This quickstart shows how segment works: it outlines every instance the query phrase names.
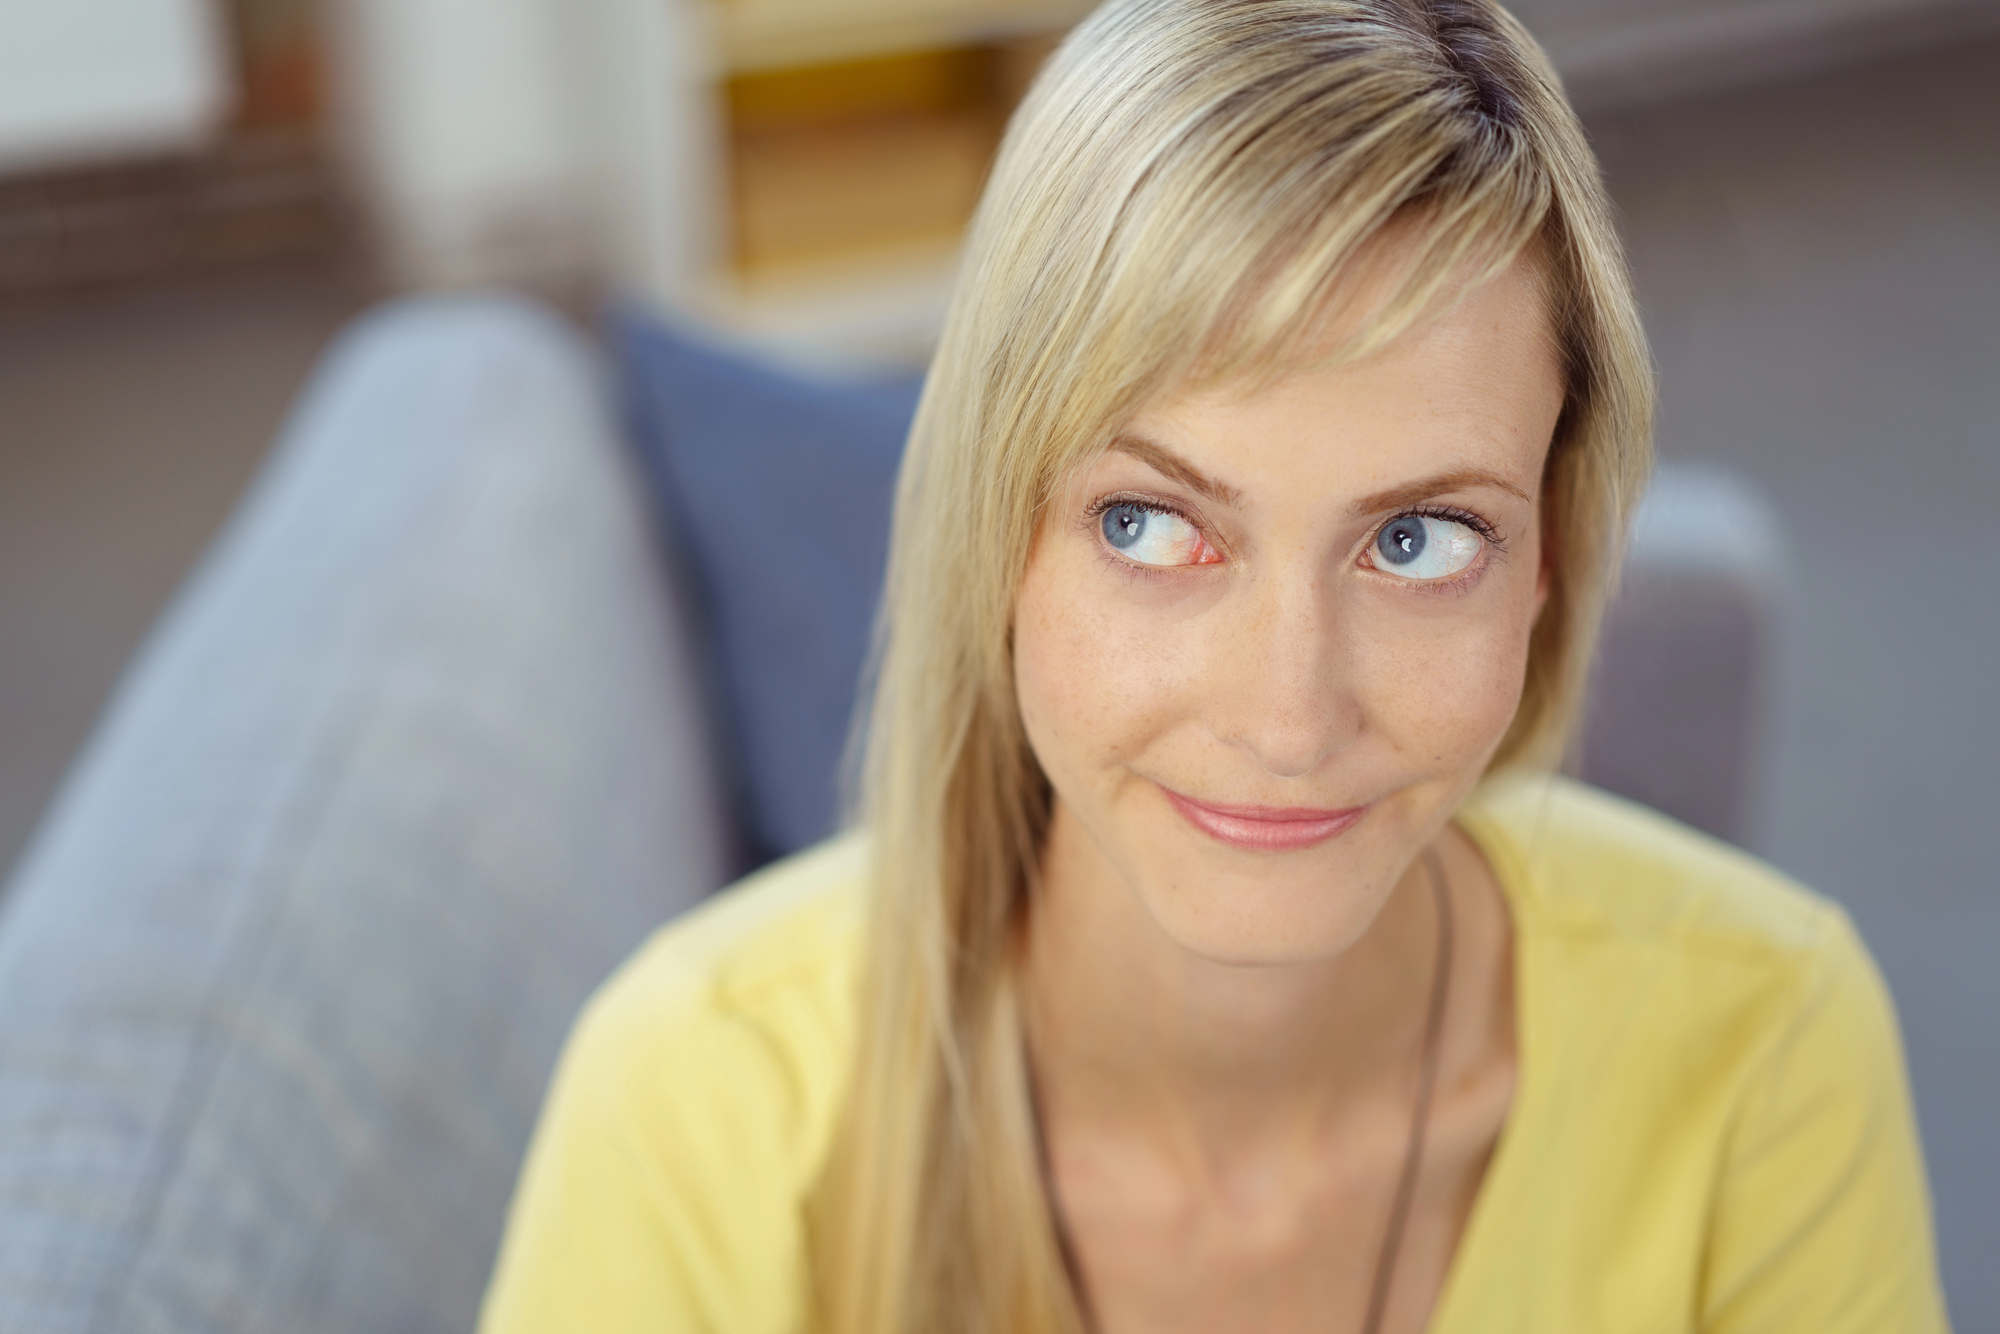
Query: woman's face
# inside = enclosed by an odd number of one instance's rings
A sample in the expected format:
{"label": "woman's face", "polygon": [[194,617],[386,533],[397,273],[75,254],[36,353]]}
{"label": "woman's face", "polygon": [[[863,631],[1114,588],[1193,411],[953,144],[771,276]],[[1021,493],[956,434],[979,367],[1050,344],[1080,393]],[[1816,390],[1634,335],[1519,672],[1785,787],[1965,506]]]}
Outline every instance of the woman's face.
{"label": "woman's face", "polygon": [[1122,882],[1162,932],[1191,952],[1221,962],[1292,962],[1334,956],[1361,936],[1406,868],[1476,782],[1513,718],[1522,692],[1530,632],[1544,597],[1539,480],[1564,393],[1535,270],[1523,260],[1374,357],[1353,365],[1294,375],[1252,393],[1213,391],[1175,395],[1129,422],[1109,448],[1054,497],[1043,518],[1018,597],[1014,636],[1017,695],[1029,739],[1056,793],[1056,844],[1079,849],[1092,874]]}

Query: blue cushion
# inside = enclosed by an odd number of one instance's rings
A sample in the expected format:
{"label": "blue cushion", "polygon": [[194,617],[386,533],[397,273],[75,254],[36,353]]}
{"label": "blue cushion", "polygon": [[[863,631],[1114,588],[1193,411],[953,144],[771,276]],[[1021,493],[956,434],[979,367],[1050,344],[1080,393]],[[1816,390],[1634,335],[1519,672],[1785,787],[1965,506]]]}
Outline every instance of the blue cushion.
{"label": "blue cushion", "polygon": [[616,308],[609,315],[610,341],[622,372],[636,445],[657,488],[664,529],[685,559],[706,624],[743,817],[757,853],[775,857],[805,846],[832,832],[838,816],[838,777],[884,569],[895,475],[921,383],[917,377],[862,382],[807,378],[728,351],[631,308]]}

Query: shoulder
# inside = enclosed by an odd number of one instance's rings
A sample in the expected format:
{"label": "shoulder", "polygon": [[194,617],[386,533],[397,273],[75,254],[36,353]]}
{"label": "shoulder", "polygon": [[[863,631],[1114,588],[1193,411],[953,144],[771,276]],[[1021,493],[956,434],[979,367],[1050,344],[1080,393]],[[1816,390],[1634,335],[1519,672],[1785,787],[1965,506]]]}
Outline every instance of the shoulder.
{"label": "shoulder", "polygon": [[[1698,1310],[1701,1329],[1943,1329],[1930,1246],[1928,1201],[1893,1009],[1874,964],[1840,908],[1750,856],[1648,810],[1563,778],[1517,777],[1487,783],[1457,815],[1500,879],[1516,927],[1517,1095],[1488,1186],[1510,1239],[1475,1256],[1484,1292],[1593,1295],[1625,1311]],[[1605,1291],[1579,1275],[1615,1276],[1616,1298]],[[1602,1326],[1579,1315],[1555,1326]]]}
{"label": "shoulder", "polygon": [[868,856],[864,841],[849,836],[765,869],[657,932],[594,996],[569,1036],[523,1171],[483,1318],[487,1331],[694,1329],[770,1332],[798,1328],[804,1300],[801,1200],[815,1178],[835,1117],[852,1029],[852,991]]}
{"label": "shoulder", "polygon": [[[1853,1078],[1864,1050],[1876,1070],[1893,1070],[1901,1060],[1892,1003],[1871,957],[1842,909],[1754,857],[1647,809],[1568,779],[1538,775],[1488,783],[1458,815],[1505,887],[1519,942],[1523,983],[1543,998],[1534,1013],[1555,1047],[1575,1055],[1592,1052],[1613,1065],[1637,1060],[1674,1073],[1675,1086],[1656,1091],[1673,1104],[1712,1095],[1711,1112],[1721,1115],[1778,1063],[1798,1074],[1800,1054],[1811,1051],[1830,1077]],[[1636,1087],[1649,1077],[1630,1072]]]}
{"label": "shoulder", "polygon": [[749,1020],[765,1012],[774,997],[790,991],[825,987],[850,970],[867,876],[868,844],[864,835],[849,833],[775,863],[730,886],[659,930],[610,978],[591,1005],[629,1023],[697,1011],[728,1012]]}
{"label": "shoulder", "polygon": [[776,1153],[795,1172],[806,1173],[832,1121],[851,1036],[867,859],[866,838],[851,833],[765,868],[656,932],[603,986],[580,1017],[565,1058],[565,1079],[590,1088],[648,1140],[700,1152],[718,1137],[742,1146],[748,1137],[768,1140],[758,1151]]}
{"label": "shoulder", "polygon": [[1473,835],[1509,892],[1510,904],[1525,926],[1568,937],[1650,945],[1701,957],[1777,966],[1800,964],[1837,949],[1848,928],[1840,908],[1749,854],[1644,807],[1558,775],[1518,775],[1490,779],[1461,810],[1458,821]]}
{"label": "shoulder", "polygon": [[1500,878],[1516,923],[1522,1082],[1509,1128],[1513,1198],[1531,1202],[1560,1197],[1566,1238],[1552,1253],[1586,1254],[1658,1310],[1701,1292],[1704,1329],[1851,1328],[1853,1311],[1874,1310],[1879,1328],[1941,1329],[1930,1253],[1928,1205],[1893,1005],[1873,962],[1842,909],[1756,859],[1651,811],[1563,778],[1535,777],[1489,782],[1458,814]]}

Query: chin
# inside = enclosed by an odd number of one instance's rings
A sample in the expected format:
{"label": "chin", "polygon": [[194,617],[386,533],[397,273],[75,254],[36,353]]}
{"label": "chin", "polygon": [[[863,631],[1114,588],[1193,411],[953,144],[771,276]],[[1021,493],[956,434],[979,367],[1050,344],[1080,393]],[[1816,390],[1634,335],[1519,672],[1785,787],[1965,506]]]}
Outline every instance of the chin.
{"label": "chin", "polygon": [[1373,808],[1352,828],[1319,846],[1288,851],[1248,851],[1227,845],[1184,825],[1175,831],[1139,831],[1128,879],[1149,915],[1164,934],[1188,952],[1211,962],[1237,966],[1279,966],[1324,961],[1345,952],[1369,929],[1421,842],[1408,843],[1403,830],[1390,828],[1389,812]]}
{"label": "chin", "polygon": [[1180,948],[1210,962],[1240,966],[1283,966],[1326,961],[1347,951],[1369,930],[1402,877],[1477,780],[1477,768],[1391,779],[1355,818],[1318,839],[1267,838],[1210,819],[1174,799],[1168,786],[1145,779],[1104,810],[1118,825],[1126,881],[1156,927]]}

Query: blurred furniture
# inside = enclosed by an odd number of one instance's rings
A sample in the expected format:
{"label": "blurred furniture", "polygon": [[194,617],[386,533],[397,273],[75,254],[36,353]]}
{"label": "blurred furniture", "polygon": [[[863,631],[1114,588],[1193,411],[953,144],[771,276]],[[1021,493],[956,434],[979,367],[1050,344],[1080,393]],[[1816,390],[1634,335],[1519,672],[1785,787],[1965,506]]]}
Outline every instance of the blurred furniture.
{"label": "blurred furniture", "polygon": [[1584,778],[1735,843],[1747,843],[1754,824],[1759,753],[1764,736],[1765,696],[1785,583],[1780,524],[1772,510],[1735,475],[1709,465],[1664,465],[1658,470],[1634,525],[1620,589],[1607,613],[1576,767]]}
{"label": "blurred furniture", "polygon": [[857,268],[878,278],[882,270],[948,268],[1006,121],[1040,49],[988,41],[975,45],[902,52],[795,68],[735,70],[724,82],[730,259],[738,279],[753,290],[767,290]]}
{"label": "blurred furniture", "polygon": [[41,301],[86,289],[181,278],[278,262],[354,265],[360,238],[321,124],[322,53],[312,0],[0,0],[0,237],[0,302]]}
{"label": "blurred furniture", "polygon": [[[419,300],[369,317],[333,352],[255,490],[142,655],[11,884],[0,912],[0,1328],[42,1331],[462,1331],[471,1328],[520,1156],[562,1036],[584,996],[646,933],[722,883],[735,868],[688,620],[649,527],[597,355],[552,315],[510,298]],[[1643,523],[1630,589],[1660,593],[1617,614],[1606,667],[1652,673],[1634,691],[1606,678],[1585,759],[1709,803],[1683,812],[1734,831],[1770,583],[1767,569],[1735,566],[1745,548],[1705,541],[1697,582],[1663,559],[1689,525],[1770,525],[1753,500],[1711,477]],[[1731,698],[1678,698],[1691,680]]]}
{"label": "blurred furniture", "polygon": [[[1059,36],[1096,6],[1092,0],[678,0],[700,19],[687,33],[708,45],[720,87],[712,89],[714,170],[684,179],[683,208],[708,209],[717,222],[705,262],[671,298],[743,333],[890,358],[924,351],[944,306],[959,242],[1007,117]],[[1587,115],[1762,84],[2000,29],[2000,0],[1513,0],[1511,7],[1545,45],[1576,104]]]}
{"label": "blurred furniture", "polygon": [[[924,349],[944,304],[957,243],[1003,118],[1051,41],[1092,8],[1092,0],[481,0],[327,0],[330,86],[343,148],[390,276],[410,286],[495,282],[560,293],[633,291],[747,333],[837,353],[893,358]],[[1897,49],[1950,42],[2000,26],[2000,0],[1516,0],[1517,14],[1541,37],[1584,114],[1790,78]]]}
{"label": "blurred furniture", "polygon": [[204,152],[28,173],[0,178],[0,286],[0,300],[66,294],[82,289],[235,270],[271,262],[340,263],[353,248],[353,228],[324,154],[308,134],[283,128],[228,137]]}
{"label": "blurred furniture", "polygon": [[470,1328],[521,1151],[558,1043],[584,994],[650,929],[718,885],[730,870],[687,646],[614,425],[598,361],[556,318],[506,302],[447,299],[370,318],[331,357],[254,492],[144,652],[8,890],[0,923],[0,1330],[460,1331]]}
{"label": "blurred furniture", "polygon": [[748,848],[762,861],[820,842],[838,827],[843,760],[884,576],[896,478],[923,382],[910,370],[894,377],[813,375],[744,353],[702,331],[623,304],[605,321],[604,340],[621,386],[629,442],[645,468],[662,529],[669,534],[700,630],[711,700],[730,769],[731,805]]}

